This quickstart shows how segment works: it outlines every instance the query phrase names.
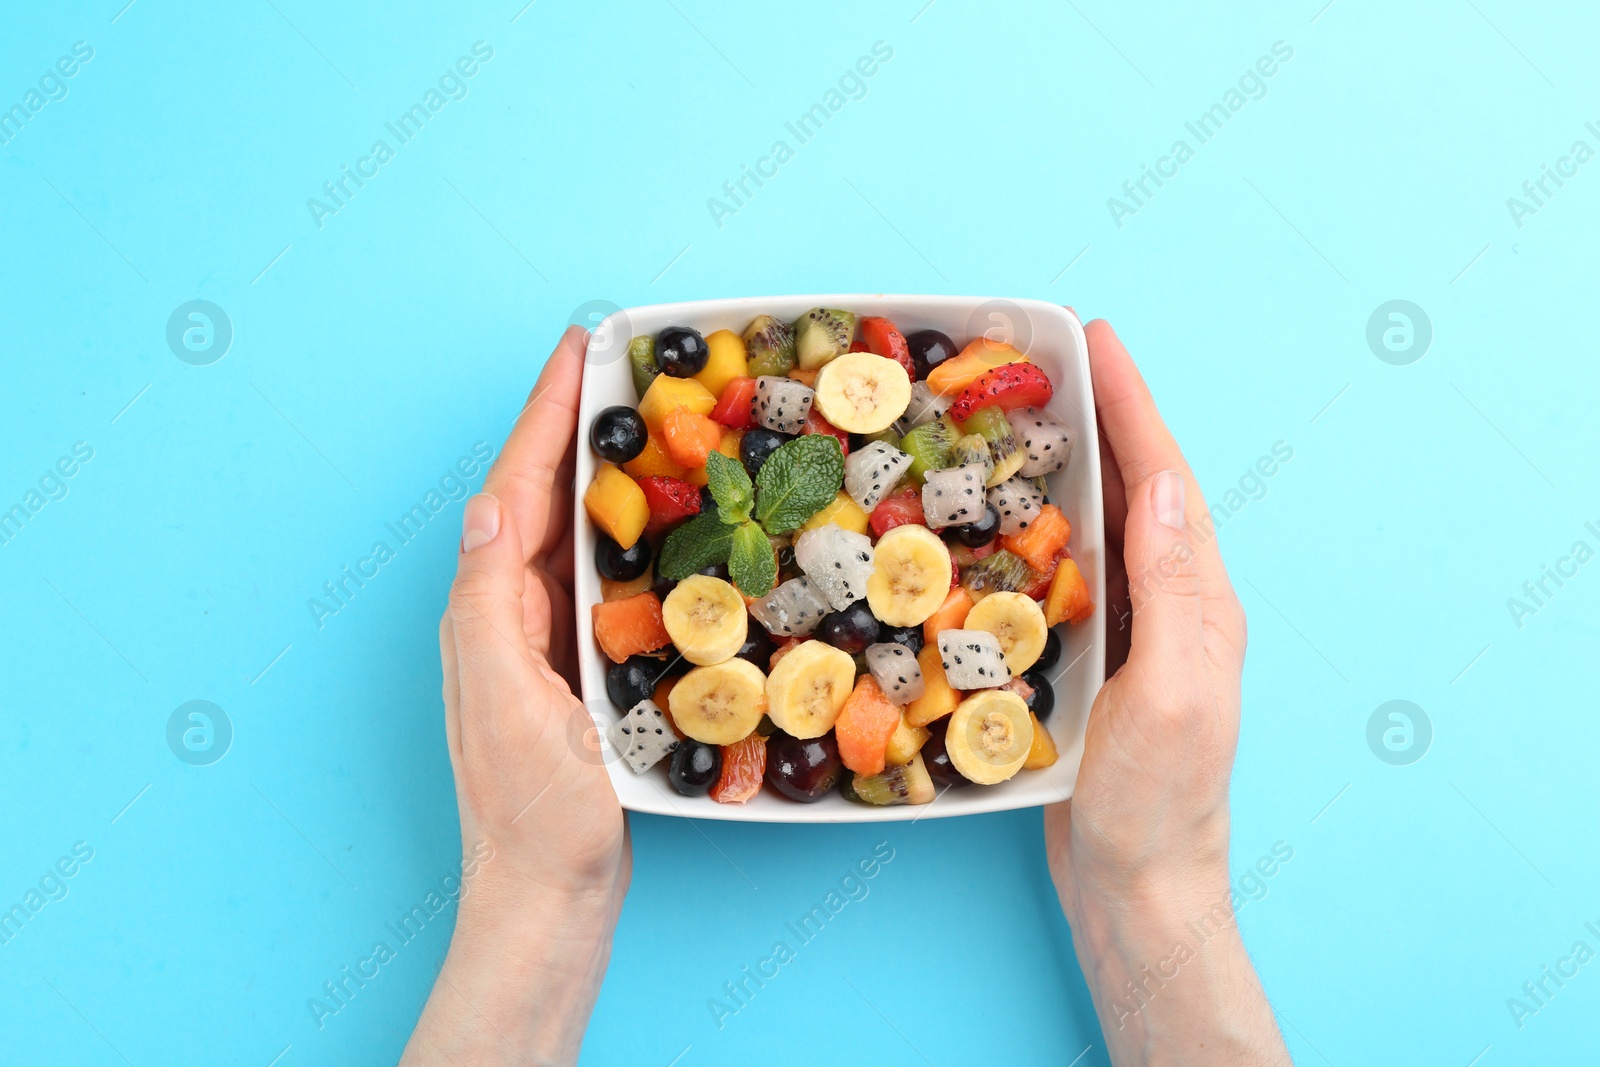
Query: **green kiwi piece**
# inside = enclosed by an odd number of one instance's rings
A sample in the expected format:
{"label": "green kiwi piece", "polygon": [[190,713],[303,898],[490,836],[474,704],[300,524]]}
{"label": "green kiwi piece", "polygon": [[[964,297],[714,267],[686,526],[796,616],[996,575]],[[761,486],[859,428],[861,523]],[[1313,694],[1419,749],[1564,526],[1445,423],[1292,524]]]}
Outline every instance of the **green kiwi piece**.
{"label": "green kiwi piece", "polygon": [[977,434],[987,442],[992,462],[991,469],[985,483],[990,488],[1008,479],[1017,472],[1026,460],[1025,454],[1019,445],[1004,411],[995,405],[977,410],[959,428],[962,435]]}
{"label": "green kiwi piece", "polygon": [[770,376],[786,376],[796,363],[795,330],[789,324],[769,315],[760,315],[750,323],[743,335],[747,351],[748,372],[751,377]]}
{"label": "green kiwi piece", "polygon": [[852,781],[855,798],[865,803],[877,805],[918,804],[930,803],[935,797],[934,786],[919,752],[907,765],[888,765],[880,774],[869,776],[854,774]]}
{"label": "green kiwi piece", "polygon": [[953,450],[957,466],[977,465],[982,467],[986,480],[993,466],[991,452],[985,439],[980,434],[970,433],[958,439]]}
{"label": "green kiwi piece", "polygon": [[797,358],[801,370],[816,370],[849,349],[855,330],[855,317],[852,313],[835,309],[813,308],[805,313],[795,324]]}
{"label": "green kiwi piece", "polygon": [[653,336],[643,335],[631,338],[627,351],[633,383],[638,395],[641,399],[652,382],[661,372],[655,356],[655,341]]}
{"label": "green kiwi piece", "polygon": [[961,585],[976,598],[995,592],[1018,592],[1030,585],[1035,578],[1035,573],[1025,560],[1005,549],[1001,549],[960,569]]}
{"label": "green kiwi piece", "polygon": [[954,446],[959,436],[953,422],[946,414],[935,420],[912,429],[900,440],[899,448],[911,456],[913,461],[908,471],[908,477],[916,484],[923,483],[927,471],[946,469],[955,465]]}

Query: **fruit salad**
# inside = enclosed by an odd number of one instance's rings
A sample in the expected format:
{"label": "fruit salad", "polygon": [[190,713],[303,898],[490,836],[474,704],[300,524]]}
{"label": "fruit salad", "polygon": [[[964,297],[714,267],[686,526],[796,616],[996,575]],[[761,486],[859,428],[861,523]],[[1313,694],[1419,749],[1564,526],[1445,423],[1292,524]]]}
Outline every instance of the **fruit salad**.
{"label": "fruit salad", "polygon": [[1057,627],[1082,622],[1094,612],[1087,584],[1068,548],[1071,520],[1050,498],[1046,479],[1070,463],[1076,433],[1048,412],[1053,383],[1023,351],[982,337],[963,343],[931,328],[905,333],[889,319],[815,307],[793,323],[762,314],[740,332],[673,327],[631,340],[627,352],[638,403],[604,408],[589,426],[589,444],[600,461],[583,501],[594,527],[603,601],[591,607],[594,638],[608,659],[607,694],[619,713],[608,739],[633,772],[644,774],[664,764],[670,785],[682,795],[743,804],[764,789],[803,804],[838,792],[853,803],[929,804],[943,787],[994,786],[1058,759],[1047,721],[1056,699],[1045,673],[1058,662],[1063,644]]}

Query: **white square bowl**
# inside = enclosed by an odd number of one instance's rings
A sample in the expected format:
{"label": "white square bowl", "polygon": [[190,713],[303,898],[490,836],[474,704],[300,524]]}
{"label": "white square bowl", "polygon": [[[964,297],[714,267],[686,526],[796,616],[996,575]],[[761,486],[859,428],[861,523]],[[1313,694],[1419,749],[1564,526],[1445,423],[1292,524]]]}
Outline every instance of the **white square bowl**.
{"label": "white square bowl", "polygon": [[[1081,759],[1087,716],[1105,673],[1105,555],[1100,455],[1085,336],[1077,318],[1063,307],[1040,301],[965,297],[839,294],[720,299],[636,307],[613,313],[596,328],[587,351],[579,416],[575,505],[575,601],[581,687],[586,705],[600,734],[601,755],[623,808],[650,814],[750,822],[825,823],[896,821],[984,813],[1042,805],[1071,797]],[[606,739],[606,730],[621,714],[606,697],[606,673],[611,664],[593,639],[591,607],[602,600],[599,576],[593,564],[596,535],[582,504],[582,489],[592,481],[597,461],[586,440],[594,416],[608,405],[637,403],[625,350],[629,338],[675,325],[694,327],[705,334],[724,328],[741,333],[753,318],[764,313],[792,321],[812,307],[830,307],[889,318],[904,332],[936,328],[963,345],[980,334],[1013,344],[1049,375],[1056,389],[1049,410],[1079,434],[1073,458],[1066,470],[1050,476],[1050,497],[1073,524],[1069,548],[1083,573],[1097,608],[1082,624],[1060,627],[1063,655],[1048,674],[1056,690],[1056,708],[1047,723],[1059,750],[1058,762],[1046,770],[1022,771],[1006,783],[941,791],[932,805],[879,807],[852,803],[836,792],[809,805],[792,801],[766,788],[744,805],[680,796],[672,789],[660,764],[643,774],[634,774]]]}

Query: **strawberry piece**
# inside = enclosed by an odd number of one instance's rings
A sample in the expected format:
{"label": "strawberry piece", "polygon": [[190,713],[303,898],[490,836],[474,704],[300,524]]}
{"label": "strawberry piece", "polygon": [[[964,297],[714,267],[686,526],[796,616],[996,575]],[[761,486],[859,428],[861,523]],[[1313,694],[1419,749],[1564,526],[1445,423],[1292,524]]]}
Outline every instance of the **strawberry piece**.
{"label": "strawberry piece", "polygon": [[902,365],[914,383],[917,379],[915,366],[909,351],[909,346],[904,336],[888,318],[868,316],[861,320],[860,327],[868,351],[894,360]]}
{"label": "strawberry piece", "polygon": [[853,340],[849,349],[850,352],[857,352],[870,351],[867,343],[864,339],[858,338]]}
{"label": "strawberry piece", "polygon": [[849,455],[849,434],[834,426],[813,407],[808,414],[805,424],[802,430],[802,434],[824,433],[835,437],[839,441],[843,455]]}
{"label": "strawberry piece", "polygon": [[756,384],[752,377],[734,377],[724,388],[716,406],[709,417],[721,425],[736,429],[749,429],[755,427],[753,408]]}
{"label": "strawberry piece", "polygon": [[1012,363],[996,367],[983,373],[962,392],[949,409],[948,416],[958,422],[966,422],[978,408],[994,406],[1006,411],[1027,407],[1044,407],[1053,394],[1053,386],[1048,377],[1038,366],[1027,363]]}
{"label": "strawberry piece", "polygon": [[884,533],[897,526],[910,524],[927,525],[922,507],[920,491],[915,486],[908,486],[893,493],[878,504],[871,514],[869,523],[875,537],[882,537]]}
{"label": "strawberry piece", "polygon": [[679,479],[662,476],[653,476],[636,479],[644,495],[651,516],[645,532],[654,535],[665,531],[700,512],[701,494],[699,488]]}

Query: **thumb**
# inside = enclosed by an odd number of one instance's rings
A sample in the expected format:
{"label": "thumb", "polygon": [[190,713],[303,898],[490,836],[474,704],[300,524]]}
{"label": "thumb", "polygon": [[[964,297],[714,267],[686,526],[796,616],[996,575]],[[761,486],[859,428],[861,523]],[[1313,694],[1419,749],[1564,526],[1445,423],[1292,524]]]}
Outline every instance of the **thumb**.
{"label": "thumb", "polygon": [[483,492],[470,498],[465,506],[457,575],[450,590],[449,607],[458,663],[463,725],[468,728],[504,699],[516,700],[525,682],[530,655],[524,631],[522,596],[526,575],[518,529],[500,499]]}
{"label": "thumb", "polygon": [[1194,678],[1188,669],[1201,666],[1203,643],[1202,609],[1199,574],[1186,517],[1186,480],[1180,472],[1164,469],[1130,493],[1124,548],[1133,618],[1129,662],[1152,667],[1178,667],[1161,673]]}

